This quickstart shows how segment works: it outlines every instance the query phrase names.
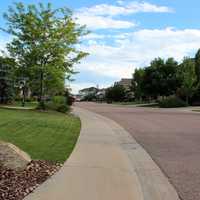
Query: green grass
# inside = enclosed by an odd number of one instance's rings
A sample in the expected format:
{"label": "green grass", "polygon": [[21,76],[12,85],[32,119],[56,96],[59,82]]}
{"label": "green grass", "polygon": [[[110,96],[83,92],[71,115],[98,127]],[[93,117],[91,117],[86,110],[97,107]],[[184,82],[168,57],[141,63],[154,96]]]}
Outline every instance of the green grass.
{"label": "green grass", "polygon": [[[25,107],[29,108],[33,108],[37,107],[38,103],[37,101],[33,102],[25,102]],[[22,102],[20,101],[16,101],[11,105],[9,106],[13,107],[11,106],[16,107],[22,107]]]}
{"label": "green grass", "polygon": [[139,103],[135,102],[114,102],[111,104],[122,105],[135,105]]}
{"label": "green grass", "polygon": [[17,146],[30,155],[32,159],[50,160],[53,161],[64,162],[68,157],[72,151],[79,135],[80,129],[80,122],[79,118],[73,116],[60,113],[56,112],[45,112],[20,110],[0,109],[0,140],[6,141],[12,143]]}
{"label": "green grass", "polygon": [[195,112],[200,112],[200,110],[191,110]]}
{"label": "green grass", "polygon": [[144,102],[140,102],[134,101],[136,102],[113,102],[114,105],[122,105],[127,106],[125,105],[129,106],[133,105],[131,106],[144,107],[158,107],[158,104],[153,102],[152,103]]}
{"label": "green grass", "polygon": [[159,108],[159,107],[158,103],[148,103],[150,104],[138,105],[138,107],[146,107],[149,108],[147,107],[152,108]]}
{"label": "green grass", "polygon": [[132,101],[134,102],[114,102],[111,104],[122,105],[139,105],[144,103],[142,102]]}

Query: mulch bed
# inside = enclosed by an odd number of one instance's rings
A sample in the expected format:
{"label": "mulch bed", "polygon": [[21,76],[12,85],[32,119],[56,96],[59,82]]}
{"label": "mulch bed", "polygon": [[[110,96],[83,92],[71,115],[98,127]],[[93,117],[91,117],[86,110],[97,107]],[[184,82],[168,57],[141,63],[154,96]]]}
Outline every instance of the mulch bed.
{"label": "mulch bed", "polygon": [[5,168],[1,166],[0,167],[0,200],[21,200],[25,198],[28,194],[32,192],[42,183],[59,170],[62,166],[62,165],[58,163],[54,163],[46,161],[31,161],[23,171],[17,171]]}

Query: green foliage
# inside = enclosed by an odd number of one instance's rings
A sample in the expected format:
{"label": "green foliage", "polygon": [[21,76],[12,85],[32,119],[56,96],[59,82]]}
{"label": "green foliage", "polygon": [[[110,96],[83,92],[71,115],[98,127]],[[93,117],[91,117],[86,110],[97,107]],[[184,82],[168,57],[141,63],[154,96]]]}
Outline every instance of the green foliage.
{"label": "green foliage", "polygon": [[10,7],[8,11],[4,16],[7,22],[7,27],[4,31],[12,35],[14,39],[6,46],[11,56],[17,60],[18,70],[18,76],[28,77],[30,89],[40,97],[40,101],[44,101],[44,96],[48,95],[52,96],[59,92],[64,90],[64,83],[65,79],[70,79],[71,75],[75,73],[73,68],[74,64],[79,63],[81,59],[88,54],[77,49],[77,44],[79,43],[82,36],[88,33],[85,28],[85,26],[81,26],[75,23],[71,11],[67,8],[53,9],[50,3],[45,6],[45,5],[41,3],[37,6],[33,4],[26,6],[22,3],[15,3],[13,7]]}
{"label": "green foliage", "polygon": [[[50,101],[46,103],[44,108],[42,109],[53,110],[60,112],[65,113],[66,113],[70,111],[70,106],[66,104],[66,98],[63,96],[54,96],[51,101]],[[40,107],[37,108],[40,109]]]}
{"label": "green foliage", "polygon": [[56,109],[56,111],[63,113],[66,113],[70,111],[70,107],[68,105],[63,104],[59,105]]}
{"label": "green foliage", "polygon": [[181,99],[177,97],[169,97],[163,100],[159,101],[159,107],[164,108],[172,108],[181,107],[185,107],[189,105],[184,101]]}
{"label": "green foliage", "polygon": [[114,85],[114,86],[107,89],[106,92],[106,100],[109,102],[115,101],[116,102],[124,101],[126,96],[126,91],[124,87],[121,85],[118,84]]}
{"label": "green foliage", "polygon": [[13,59],[6,57],[2,57],[1,55],[0,60],[0,103],[2,104],[6,104],[12,102],[14,98],[14,75],[15,63]]}
{"label": "green foliage", "polygon": [[53,103],[59,105],[67,103],[66,102],[66,100],[64,96],[54,96],[52,99],[52,101]]}
{"label": "green foliage", "polygon": [[136,99],[142,100],[141,99],[144,95],[143,89],[142,88],[142,84],[144,77],[145,72],[144,69],[136,69],[133,75],[132,85],[132,89],[134,93]]}
{"label": "green foliage", "polygon": [[73,102],[74,104],[75,98],[70,94],[69,89],[65,89],[64,95],[66,99],[66,103],[67,105],[72,106]]}
{"label": "green foliage", "polygon": [[169,58],[166,62],[163,59],[159,58],[152,61],[150,66],[145,68],[144,78],[142,83],[142,87],[146,95],[152,97],[156,98],[159,96],[168,96],[172,94],[174,94],[178,87],[178,81],[176,76],[176,72],[178,64],[177,63],[173,58]]}
{"label": "green foliage", "polygon": [[189,58],[184,58],[184,59],[181,65],[180,66],[178,73],[178,77],[179,75],[182,82],[181,85],[180,90],[179,92],[183,94],[186,98],[187,103],[189,103],[189,98],[191,98],[197,89],[196,82],[197,84],[197,77],[195,71],[195,63],[193,59]]}
{"label": "green foliage", "polygon": [[195,70],[197,78],[198,84],[200,81],[200,49],[199,49],[195,56]]}

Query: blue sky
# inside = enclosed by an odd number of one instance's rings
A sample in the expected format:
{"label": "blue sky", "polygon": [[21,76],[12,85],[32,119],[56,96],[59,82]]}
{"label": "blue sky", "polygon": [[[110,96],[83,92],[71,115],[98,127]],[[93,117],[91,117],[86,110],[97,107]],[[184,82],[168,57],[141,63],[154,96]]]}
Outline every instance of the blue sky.
{"label": "blue sky", "polygon": [[[136,67],[143,67],[149,64],[152,59],[159,56],[163,58],[174,57],[180,62],[184,56],[193,56],[195,52],[200,46],[200,14],[199,10],[200,6],[200,0],[194,0],[187,1],[179,0],[148,0],[144,1],[124,0],[77,0],[73,1],[69,0],[45,0],[41,1],[37,0],[21,0],[27,4],[41,2],[51,2],[56,7],[61,7],[66,6],[74,10],[74,14],[78,19],[77,23],[86,24],[92,33],[83,39],[83,43],[78,47],[90,53],[90,56],[83,60],[81,64],[76,66],[76,70],[81,72],[74,77],[76,80],[70,84],[75,94],[80,88],[98,85],[102,88],[110,85],[115,81],[123,77],[131,77]],[[8,5],[12,5],[13,0],[8,0],[0,3],[1,10],[0,25],[4,27],[4,22],[2,15],[7,9]],[[10,38],[6,35],[0,32],[0,48],[3,49],[6,43]]]}

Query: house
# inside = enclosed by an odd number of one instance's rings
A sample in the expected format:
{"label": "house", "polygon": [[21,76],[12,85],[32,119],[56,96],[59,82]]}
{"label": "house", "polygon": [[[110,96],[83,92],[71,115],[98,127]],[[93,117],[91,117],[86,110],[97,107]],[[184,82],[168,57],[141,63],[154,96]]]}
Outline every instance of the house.
{"label": "house", "polygon": [[122,85],[125,89],[129,90],[132,85],[132,79],[130,78],[131,79],[127,78],[122,78],[120,81],[115,83],[116,84]]}
{"label": "house", "polygon": [[105,99],[106,92],[106,88],[102,88],[104,89],[99,89],[96,95],[97,100],[100,100],[101,101]]}
{"label": "house", "polygon": [[81,98],[81,100],[90,95],[94,95],[95,96],[97,94],[98,90],[96,87],[88,87],[90,88],[85,88],[79,91],[79,95]]}

